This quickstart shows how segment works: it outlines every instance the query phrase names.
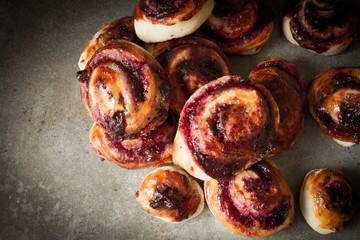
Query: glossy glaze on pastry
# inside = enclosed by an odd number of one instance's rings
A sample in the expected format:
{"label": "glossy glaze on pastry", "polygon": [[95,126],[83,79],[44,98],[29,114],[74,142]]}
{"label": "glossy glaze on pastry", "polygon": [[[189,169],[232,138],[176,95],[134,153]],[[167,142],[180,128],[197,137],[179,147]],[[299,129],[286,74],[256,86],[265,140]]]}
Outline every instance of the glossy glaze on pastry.
{"label": "glossy glaze on pastry", "polygon": [[159,126],[166,120],[169,106],[169,78],[168,74],[161,66],[152,55],[142,48],[135,44],[125,40],[118,40],[109,43],[97,51],[87,64],[86,68],[78,73],[81,89],[82,100],[89,113],[96,123],[105,130],[108,134],[113,135],[120,139],[135,137],[145,134]]}
{"label": "glossy glaze on pastry", "polygon": [[355,15],[352,11],[350,5],[351,1],[343,0],[335,1],[313,0],[292,0],[286,2],[285,11],[285,15],[283,19],[283,32],[287,39],[292,43],[317,53],[325,55],[332,55],[339,54],[347,48],[351,42],[356,32],[357,26],[357,21]]}
{"label": "glossy glaze on pastry", "polygon": [[301,75],[294,65],[282,59],[276,58],[268,59],[261,62],[251,71],[248,77],[251,81],[263,84],[271,93],[278,105],[280,114],[280,123],[278,131],[276,141],[273,145],[273,149],[271,154],[277,154],[291,147],[301,133],[304,126],[305,114],[306,85]]}
{"label": "glossy glaze on pastry", "polygon": [[97,154],[106,159],[115,163],[124,168],[143,168],[167,165],[172,162],[172,148],[177,126],[177,120],[174,114],[169,114],[167,121],[154,130],[144,135],[131,139],[122,139],[120,140],[106,133],[104,129],[95,124],[90,131],[90,135],[89,137],[91,145]]}
{"label": "glossy glaze on pastry", "polygon": [[191,179],[186,172],[177,167],[171,166],[167,167],[163,167],[155,170],[148,175],[143,181],[136,195],[138,202],[143,209],[149,213],[166,221],[173,222],[178,222],[193,218],[200,214],[202,212],[204,205],[204,196],[203,191],[195,180]]}
{"label": "glossy glaze on pastry", "polygon": [[322,234],[327,234],[340,231],[343,227],[343,223],[350,220],[354,212],[353,193],[350,181],[346,177],[340,170],[326,168],[328,169],[320,169],[309,172],[306,176],[303,183],[300,194],[300,207],[303,215],[309,225],[316,231]]}
{"label": "glossy glaze on pastry", "polygon": [[175,110],[179,115],[186,101],[195,90],[209,82],[218,78],[232,73],[232,67],[228,58],[216,44],[203,38],[195,37],[183,37],[185,38],[176,39],[151,45],[148,49],[170,75],[171,81],[171,85],[170,108]]}
{"label": "glossy glaze on pastry", "polygon": [[258,53],[263,45],[267,42],[271,35],[274,26],[273,17],[273,13],[269,5],[263,0],[242,0],[238,1],[230,0],[217,0],[215,9],[214,10],[199,32],[195,33],[201,36],[204,34],[209,38],[217,42],[224,52],[229,53],[234,53],[238,54],[249,55]]}
{"label": "glossy glaze on pastry", "polygon": [[145,42],[160,42],[182,37],[190,34],[197,30],[206,20],[209,16],[214,7],[214,0],[140,0],[138,3],[134,12],[135,23],[134,24],[136,33],[140,39],[141,39]]}
{"label": "glossy glaze on pastry", "polygon": [[130,17],[124,17],[116,20],[108,24],[99,30],[88,42],[82,52],[78,64],[80,71],[84,69],[87,63],[97,50],[105,45],[105,44],[114,40],[121,39],[127,40],[135,43],[141,46],[145,45],[137,36],[135,33],[134,24],[134,18],[129,16]]}
{"label": "glossy glaze on pastry", "polygon": [[341,145],[349,147],[359,143],[360,141],[360,68],[342,67],[336,67],[330,69],[319,75],[311,82],[308,88],[308,93],[309,109],[312,114],[322,129],[323,133],[324,133],[332,138]]}
{"label": "glossy glaze on pastry", "polygon": [[276,166],[269,158],[256,163],[246,170],[238,173],[229,181],[223,181],[211,180],[205,182],[205,195],[207,203],[214,216],[229,229],[238,234],[248,237],[264,237],[269,236],[290,227],[292,224],[294,212],[294,201],[292,193],[285,180]]}
{"label": "glossy glaze on pastry", "polygon": [[237,75],[230,75],[214,80],[200,88],[192,95],[186,103],[181,113],[177,133],[174,142],[173,160],[176,165],[180,166],[195,177],[204,180],[214,179],[225,180],[231,179],[236,172],[244,170],[263,158],[266,154],[272,150],[272,144],[276,138],[276,133],[279,123],[279,114],[277,105],[270,93],[263,85],[250,82],[249,80]]}

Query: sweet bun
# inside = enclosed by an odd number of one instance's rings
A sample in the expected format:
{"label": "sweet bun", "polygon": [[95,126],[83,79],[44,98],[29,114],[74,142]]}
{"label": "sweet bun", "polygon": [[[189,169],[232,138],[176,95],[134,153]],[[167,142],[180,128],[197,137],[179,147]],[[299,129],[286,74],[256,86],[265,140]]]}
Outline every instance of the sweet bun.
{"label": "sweet bun", "polygon": [[226,53],[232,53],[244,55],[250,55],[258,53],[262,47],[270,38],[274,26],[273,17],[274,17],[271,7],[262,0],[243,0],[239,1],[229,0],[217,0],[215,9],[199,31],[198,30],[195,34],[211,39],[216,42]]}
{"label": "sweet bun", "polygon": [[344,221],[349,221],[352,217],[354,209],[351,184],[342,171],[334,169],[317,169],[319,170],[314,170],[308,173],[305,178],[301,189],[299,199],[301,211],[306,221],[313,229],[321,234],[327,234],[336,232],[342,230]]}
{"label": "sweet bun", "polygon": [[229,75],[210,82],[197,90],[186,103],[181,113],[178,128],[174,142],[173,159],[174,163],[183,168],[192,175],[203,180],[208,180],[212,179],[225,180],[231,179],[234,174],[247,168],[256,162],[261,160],[265,155],[271,151],[271,147],[276,138],[276,133],[279,123],[279,114],[277,105],[270,93],[263,85],[251,82],[247,79],[237,75]]}
{"label": "sweet bun", "polygon": [[168,74],[155,59],[155,58],[144,49],[134,43],[124,40],[117,40],[108,43],[96,52],[87,64],[85,69],[77,74],[80,82],[81,94],[84,105],[95,122],[106,131],[107,134],[114,135],[119,139],[124,138],[134,138],[146,134],[161,125],[167,118],[169,106],[169,78]]}
{"label": "sweet bun", "polygon": [[97,50],[103,46],[107,43],[114,40],[121,39],[127,40],[135,43],[141,46],[145,45],[137,36],[135,33],[134,24],[134,18],[129,16],[128,17],[124,17],[116,20],[108,24],[99,30],[88,42],[84,48],[81,54],[78,64],[80,71],[84,69],[87,63]]}
{"label": "sweet bun", "polygon": [[115,136],[107,134],[104,129],[95,124],[91,128],[89,137],[91,146],[99,155],[108,160],[114,162],[120,166],[126,168],[141,168],[156,167],[166,165],[172,162],[172,150],[173,140],[175,136],[177,124],[176,125],[177,120],[174,116],[174,114],[169,114],[167,121],[155,129],[145,135],[141,135],[136,138],[126,139],[119,139]]}
{"label": "sweet bun", "polygon": [[232,73],[232,67],[228,58],[218,46],[211,41],[199,37],[187,36],[187,37],[176,39],[154,44],[148,47],[148,51],[153,55],[170,75],[171,94],[170,97],[170,108],[180,114],[181,111],[185,103],[192,93],[200,87],[211,81],[223,76],[228,75]]}
{"label": "sweet bun", "polygon": [[270,91],[276,102],[279,108],[280,116],[280,124],[277,133],[277,137],[272,149],[271,154],[277,154],[291,147],[300,135],[304,126],[305,119],[306,85],[301,74],[299,72],[294,65],[280,58],[271,58],[273,59],[268,59],[261,62],[251,71],[248,77],[251,81],[262,84]]}
{"label": "sweet bun", "polygon": [[214,7],[214,0],[201,0],[197,1],[191,0],[186,1],[184,0],[177,1],[151,0],[140,0],[135,8],[134,15],[135,20],[134,24],[136,33],[139,38],[145,42],[160,42],[189,35],[195,31],[204,23],[211,13]]}
{"label": "sweet bun", "polygon": [[194,218],[202,212],[204,205],[204,196],[203,191],[197,182],[189,177],[188,174],[179,168],[172,166],[167,167],[163,167],[155,170],[146,177],[141,184],[139,190],[136,194],[137,199],[142,209],[155,216],[163,220],[170,222],[178,222]]}
{"label": "sweet bun", "polygon": [[264,237],[272,235],[291,226],[294,214],[294,201],[292,193],[280,172],[273,162],[268,158],[256,163],[246,170],[235,175],[232,180],[223,182],[216,180],[205,181],[205,195],[207,203],[214,216],[229,229],[238,234],[248,237]]}
{"label": "sweet bun", "polygon": [[352,146],[360,142],[360,68],[342,67],[334,67],[320,74],[309,84],[308,91],[308,99],[310,112],[316,120],[324,133],[332,138],[341,145],[348,147]]}
{"label": "sweet bun", "polygon": [[282,27],[285,37],[292,43],[314,52],[328,56],[339,54],[345,50],[350,44],[356,32],[357,21],[355,16],[350,9],[349,2],[344,0],[336,1],[299,0],[290,0],[286,4]]}

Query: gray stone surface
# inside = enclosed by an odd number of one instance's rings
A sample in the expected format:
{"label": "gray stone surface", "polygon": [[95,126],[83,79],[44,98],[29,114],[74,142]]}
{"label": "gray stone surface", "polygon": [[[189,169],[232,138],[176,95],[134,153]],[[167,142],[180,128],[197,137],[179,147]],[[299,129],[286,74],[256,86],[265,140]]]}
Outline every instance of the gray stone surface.
{"label": "gray stone surface", "polygon": [[[137,1],[69,1],[25,0],[7,1],[1,0],[0,5],[0,116],[0,239],[225,239],[246,239],[233,233],[214,218],[207,207],[197,218],[178,224],[167,223],[153,217],[141,210],[135,199],[135,193],[142,180],[151,169],[127,170],[107,161],[101,162],[88,143],[88,135],[92,122],[81,102],[78,83],[75,77],[78,59],[83,47],[93,34],[104,25],[115,19],[131,14]],[[360,239],[360,218],[358,209],[352,221],[345,224],[345,229],[337,234],[322,236],[313,231],[306,223],[300,212],[297,199],[302,180],[306,173],[314,168],[333,167],[345,171],[359,189],[360,161],[360,146],[345,149],[324,135],[308,113],[303,133],[292,148],[272,158],[282,172],[294,194],[296,202],[294,226],[266,239]],[[322,57],[288,43],[281,32],[282,1],[271,1],[276,14],[276,23],[272,37],[260,53],[254,56],[232,56],[231,60],[237,74],[246,75],[259,62],[267,58],[281,57],[293,63],[303,75],[307,83],[318,74],[334,66],[360,66],[360,43],[358,37],[346,52],[338,56]]]}

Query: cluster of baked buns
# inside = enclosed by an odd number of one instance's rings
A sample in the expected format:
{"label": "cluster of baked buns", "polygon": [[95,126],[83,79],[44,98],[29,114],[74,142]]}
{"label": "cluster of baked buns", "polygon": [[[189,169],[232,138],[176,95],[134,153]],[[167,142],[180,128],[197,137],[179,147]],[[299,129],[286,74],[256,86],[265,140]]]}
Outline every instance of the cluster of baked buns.
{"label": "cluster of baked buns", "polygon": [[[151,214],[171,222],[178,222],[195,217],[203,210],[205,199],[213,215],[233,232],[250,237],[262,237],[271,235],[291,226],[294,214],[294,199],[291,191],[276,165],[269,157],[290,148],[298,138],[304,126],[307,98],[312,113],[326,134],[347,146],[360,142],[360,68],[334,68],[313,79],[306,98],[306,85],[300,73],[292,63],[276,57],[262,61],[245,77],[234,74],[227,53],[248,55],[257,53],[270,37],[274,25],[272,9],[264,0],[215,1],[211,0],[139,0],[132,16],[120,18],[99,30],[86,45],[80,57],[78,77],[80,83],[82,100],[86,109],[95,122],[90,132],[90,143],[94,150],[102,157],[126,168],[160,167],[151,172],[143,181],[136,196],[142,208]],[[312,0],[300,0],[287,3],[283,27],[285,36],[292,42],[319,53],[330,54],[338,53],[349,45],[354,35],[354,18],[328,3]],[[350,219],[353,212],[351,184],[339,170],[325,169],[308,174],[300,198],[301,208],[306,219],[314,229],[329,229],[320,233],[340,230],[343,222]],[[192,176],[204,182],[204,192]],[[341,24],[330,19],[341,19]]]}

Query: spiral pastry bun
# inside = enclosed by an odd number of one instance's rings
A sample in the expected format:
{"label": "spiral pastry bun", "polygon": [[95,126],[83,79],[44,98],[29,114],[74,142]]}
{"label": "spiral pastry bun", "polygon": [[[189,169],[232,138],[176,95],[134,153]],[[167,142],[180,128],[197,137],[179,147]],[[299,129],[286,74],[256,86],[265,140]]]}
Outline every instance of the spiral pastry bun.
{"label": "spiral pastry bun", "polygon": [[279,112],[275,101],[268,90],[260,84],[253,83],[243,77],[235,75],[229,75],[210,82],[197,90],[186,103],[181,113],[178,128],[174,142],[173,159],[174,163],[183,168],[192,175],[203,180],[208,180],[212,179],[225,180],[231,179],[236,172],[244,170],[263,158],[272,148],[272,144],[275,140],[279,121]]}
{"label": "spiral pastry bun", "polygon": [[274,26],[272,9],[262,0],[242,0],[238,1],[230,0],[216,0],[216,7],[201,29],[197,34],[201,35],[204,34],[209,38],[217,42],[224,52],[246,55],[250,55],[258,53],[263,45],[269,40]]}
{"label": "spiral pastry bun", "polygon": [[328,169],[322,169],[314,170],[308,173],[305,178],[300,193],[300,207],[303,215],[308,224],[316,231],[322,234],[327,234],[339,231],[343,228],[343,223],[351,219],[354,211],[353,198],[353,194],[350,181],[346,177],[340,170],[326,168]]}
{"label": "spiral pastry bun", "polygon": [[151,45],[148,50],[159,62],[170,75],[170,82],[172,94],[170,96],[170,108],[174,110],[179,114],[191,94],[200,87],[211,81],[226,75],[232,74],[232,67],[230,61],[220,48],[214,43],[203,38],[189,36],[182,38],[172,40]]}
{"label": "spiral pastry bun", "polygon": [[134,18],[129,16],[130,17],[124,17],[116,20],[108,24],[99,30],[88,42],[82,52],[78,64],[80,71],[84,69],[87,63],[97,50],[103,46],[107,43],[114,40],[121,39],[127,40],[135,43],[141,46],[145,44],[139,39],[135,33],[134,24]]}
{"label": "spiral pastry bun", "polygon": [[106,133],[104,129],[95,124],[91,128],[89,137],[91,145],[95,151],[97,153],[104,158],[115,163],[124,168],[145,168],[165,165],[172,162],[172,148],[177,126],[177,120],[174,116],[174,114],[169,114],[167,121],[154,130],[145,135],[142,135],[134,139],[122,139],[120,140]]}
{"label": "spiral pastry bun", "polygon": [[309,110],[316,120],[324,133],[332,138],[338,143],[344,146],[349,147],[359,143],[360,141],[360,68],[342,67],[335,67],[317,76],[310,84],[308,88],[308,92]]}
{"label": "spiral pastry bun", "polygon": [[285,15],[283,19],[283,32],[286,38],[292,43],[314,52],[328,56],[338,54],[344,51],[350,44],[356,32],[357,26],[357,21],[355,15],[351,11],[349,7],[349,1],[344,0],[336,1],[312,0],[292,0],[287,2],[285,9]]}
{"label": "spiral pastry bun", "polygon": [[238,234],[248,237],[264,237],[272,235],[284,229],[289,228],[292,224],[294,212],[294,201],[292,193],[285,180],[278,169],[272,161],[268,158],[256,163],[246,170],[235,175],[232,180],[223,182],[216,180],[205,181],[205,197],[208,205],[214,216],[229,229]]}
{"label": "spiral pastry bun", "polygon": [[277,154],[291,147],[301,133],[304,126],[305,116],[306,85],[301,75],[294,65],[282,59],[276,58],[268,59],[261,62],[251,71],[248,77],[251,81],[262,84],[270,91],[276,102],[279,108],[280,116],[280,124],[278,129],[276,142],[273,145],[273,149],[271,154]]}
{"label": "spiral pastry bun", "polygon": [[152,55],[142,48],[135,44],[125,40],[117,40],[109,43],[97,51],[87,64],[85,69],[78,73],[81,89],[81,94],[84,105],[95,122],[101,127],[110,135],[115,135],[119,138],[125,138],[136,137],[140,135],[145,134],[159,126],[166,120],[169,106],[169,76]]}
{"label": "spiral pastry bun", "polygon": [[140,0],[135,8],[134,15],[135,20],[134,24],[136,33],[140,39],[147,43],[152,42],[160,42],[182,37],[190,34],[197,30],[206,20],[209,16],[214,7],[214,0],[179,0],[175,1],[163,0]]}
{"label": "spiral pastry bun", "polygon": [[200,214],[202,212],[204,205],[204,196],[203,191],[195,180],[191,179],[187,173],[179,168],[172,166],[168,166],[157,169],[150,173],[143,181],[138,192],[136,194],[137,199],[142,209],[159,218],[169,222],[178,222],[193,218]]}

